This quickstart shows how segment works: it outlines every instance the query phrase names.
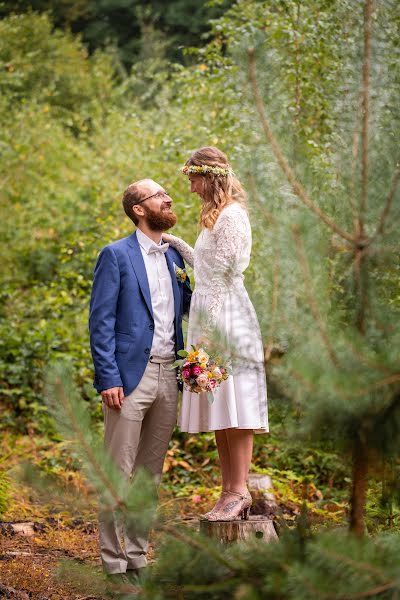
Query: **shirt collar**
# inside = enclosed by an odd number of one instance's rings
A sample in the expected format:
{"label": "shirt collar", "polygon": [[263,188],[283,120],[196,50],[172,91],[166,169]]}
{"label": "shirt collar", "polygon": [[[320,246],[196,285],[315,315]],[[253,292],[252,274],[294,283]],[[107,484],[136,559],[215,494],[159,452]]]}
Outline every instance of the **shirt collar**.
{"label": "shirt collar", "polygon": [[157,244],[152,240],[138,228],[137,229],[137,237],[139,244],[148,255],[150,250],[153,246],[161,246],[163,243],[162,238],[159,244]]}

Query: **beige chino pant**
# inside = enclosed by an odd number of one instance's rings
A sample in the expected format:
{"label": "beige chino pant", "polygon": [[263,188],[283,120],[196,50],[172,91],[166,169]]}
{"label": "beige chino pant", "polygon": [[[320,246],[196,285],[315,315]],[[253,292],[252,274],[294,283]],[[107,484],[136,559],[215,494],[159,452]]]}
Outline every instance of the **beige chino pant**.
{"label": "beige chino pant", "polygon": [[[111,409],[103,401],[103,411],[105,426],[104,439],[105,445],[117,466],[121,469],[126,477],[130,478],[140,466],[153,473],[159,483],[168,445],[176,422],[178,391],[175,369],[170,368],[176,357],[169,359],[152,357],[137,388],[125,398],[121,409]],[[146,566],[147,539],[137,534],[134,527],[126,527],[117,514],[103,511],[100,505],[99,518],[99,526],[101,558],[104,570],[110,574],[123,573],[128,569],[136,569]]]}

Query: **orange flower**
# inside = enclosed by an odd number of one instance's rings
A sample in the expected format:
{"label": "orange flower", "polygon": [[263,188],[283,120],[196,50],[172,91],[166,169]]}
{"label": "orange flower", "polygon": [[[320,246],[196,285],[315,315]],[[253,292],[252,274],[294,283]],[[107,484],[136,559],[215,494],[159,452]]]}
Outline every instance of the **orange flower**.
{"label": "orange flower", "polygon": [[186,358],[187,361],[191,363],[193,363],[197,362],[198,352],[199,351],[191,351]]}

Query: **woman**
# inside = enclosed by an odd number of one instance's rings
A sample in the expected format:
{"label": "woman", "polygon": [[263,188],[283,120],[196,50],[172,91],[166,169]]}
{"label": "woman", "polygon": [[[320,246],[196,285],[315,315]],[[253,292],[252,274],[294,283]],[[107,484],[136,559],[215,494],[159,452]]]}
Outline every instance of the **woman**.
{"label": "woman", "polygon": [[252,500],[246,483],[252,455],[254,432],[263,433],[268,432],[267,398],[261,334],[256,315],[243,283],[243,272],[249,264],[251,248],[251,230],[246,209],[246,198],[243,188],[230,167],[226,155],[215,147],[204,147],[194,152],[182,170],[190,179],[192,193],[197,193],[202,201],[200,220],[201,232],[193,249],[181,239],[165,233],[163,238],[179,251],[187,263],[194,268],[195,291],[192,297],[188,331],[187,348],[193,345],[212,348],[212,341],[221,347],[221,340],[232,365],[231,375],[213,392],[214,400],[210,405],[204,393],[197,394],[184,389],[179,420],[180,429],[189,433],[215,431],[222,476],[222,493],[216,505],[205,517],[209,520],[234,520],[240,515],[247,519]]}

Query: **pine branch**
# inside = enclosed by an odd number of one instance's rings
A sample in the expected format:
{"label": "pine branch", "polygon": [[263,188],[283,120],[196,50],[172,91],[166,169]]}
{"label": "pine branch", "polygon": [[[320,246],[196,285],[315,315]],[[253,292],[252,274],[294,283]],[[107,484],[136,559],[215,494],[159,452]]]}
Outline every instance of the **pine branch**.
{"label": "pine branch", "polygon": [[386,373],[392,375],[392,372],[390,368],[371,359],[363,353],[359,348],[354,345],[352,341],[346,338],[345,342],[347,346],[353,353],[356,358],[366,365],[370,367]]}
{"label": "pine branch", "polygon": [[294,238],[299,259],[303,272],[305,283],[306,296],[313,316],[316,322],[329,356],[333,364],[337,367],[339,362],[329,338],[322,318],[320,314],[319,309],[312,290],[312,279],[310,270],[302,242],[300,232],[298,226],[292,226],[292,234]]}
{"label": "pine branch", "polygon": [[400,374],[394,374],[390,376],[378,381],[373,383],[367,387],[357,390],[357,392],[348,393],[342,392],[344,393],[344,397],[349,398],[353,398],[361,396],[365,396],[373,391],[392,384],[400,382]]}
{"label": "pine branch", "polygon": [[[354,273],[357,289],[357,303],[358,301],[355,323],[360,334],[364,335],[365,331],[365,318],[368,301],[367,290],[367,278],[368,274],[366,264],[367,255],[365,247],[356,247],[353,265],[354,267]],[[362,230],[359,230],[360,241],[362,237]],[[360,242],[363,246],[365,242]]]}
{"label": "pine branch", "polygon": [[205,593],[210,594],[213,592],[224,591],[229,592],[229,588],[233,588],[235,586],[239,586],[243,581],[241,577],[231,577],[214,582],[201,585],[202,584],[189,584],[183,585],[176,589],[183,592]]}
{"label": "pine branch", "polygon": [[268,223],[275,225],[277,225],[277,221],[274,215],[270,212],[267,209],[259,197],[256,186],[253,173],[251,172],[247,172],[247,176],[250,190],[251,190],[252,199],[255,201],[258,207],[263,214]]}
{"label": "pine branch", "polygon": [[[211,540],[207,538],[199,538],[200,536],[196,539],[192,533],[187,529],[184,534],[183,531],[173,527],[166,523],[161,526],[161,530],[178,540],[190,545],[195,548],[204,551],[215,560],[227,568],[230,572],[234,571],[234,565],[230,561],[225,559],[221,553],[217,550]],[[244,569],[246,565],[242,562],[238,565]]]}
{"label": "pine branch", "polygon": [[362,72],[363,87],[362,90],[362,121],[361,144],[361,186],[360,215],[359,217],[360,223],[359,233],[362,238],[364,234],[364,226],[368,197],[368,187],[369,167],[368,160],[369,138],[369,105],[370,83],[371,55],[371,34],[372,22],[373,0],[366,0],[364,7],[364,54]]}
{"label": "pine branch", "polygon": [[155,485],[154,477],[143,469],[138,471],[132,481],[117,467],[102,441],[92,434],[92,426],[87,407],[79,397],[73,382],[73,375],[70,369],[61,363],[57,363],[50,372],[46,400],[51,414],[58,425],[60,433],[73,442],[82,459],[84,469],[88,479],[94,486],[100,498],[101,510],[110,513],[115,510],[122,512],[128,524],[140,514],[139,527],[145,527],[155,521]]}
{"label": "pine branch", "polygon": [[328,558],[332,558],[336,563],[343,563],[352,567],[355,567],[364,573],[372,579],[372,572],[384,582],[387,576],[387,574],[370,563],[362,562],[341,554],[320,547],[319,552],[326,555]]}
{"label": "pine branch", "polygon": [[[356,183],[357,163],[357,159],[359,147],[359,125],[357,120],[353,135],[352,150],[351,177],[350,186],[350,194],[349,199],[353,214],[354,220],[358,212],[355,199],[356,197]],[[355,220],[354,226],[356,226],[356,222]]]}
{"label": "pine branch", "polygon": [[389,215],[395,195],[400,179],[400,161],[395,170],[392,180],[390,188],[386,201],[385,205],[380,216],[379,223],[377,228],[374,234],[369,238],[368,243],[370,244],[375,241],[376,238],[384,233],[384,231],[388,215]]}
{"label": "pine branch", "polygon": [[297,9],[296,20],[294,30],[295,28],[295,122],[298,123],[301,108],[300,105],[300,100],[301,94],[300,83],[299,66],[301,61],[300,56],[299,32],[300,24],[300,18],[301,4],[299,0],[297,3]]}
{"label": "pine branch", "polygon": [[[276,320],[276,316],[278,303],[279,281],[279,271],[278,267],[279,261],[279,257],[278,255],[274,262],[273,271],[273,285],[272,290],[271,313],[268,341],[264,349],[265,362],[268,362],[271,356],[271,352],[274,345],[274,339]],[[276,251],[277,256],[278,252],[279,251]]]}
{"label": "pine branch", "polygon": [[[93,471],[92,479],[99,491],[102,489],[107,490],[110,496],[114,501],[116,506],[123,507],[124,503],[122,497],[116,492],[116,480],[121,477],[119,473],[114,472],[113,466],[105,456],[102,456],[100,463],[98,452],[94,450],[83,431],[83,425],[87,420],[79,409],[77,399],[72,391],[69,400],[66,395],[64,381],[65,375],[60,365],[57,365],[51,379],[50,383],[52,390],[47,399],[49,407],[53,417],[60,423],[60,415],[59,410],[61,404],[66,421],[62,425],[62,429],[72,432],[76,443],[84,459],[90,466]],[[113,475],[111,478],[107,476],[104,466],[106,462]],[[54,404],[55,398],[61,403]]]}
{"label": "pine branch", "polygon": [[391,590],[398,591],[398,583],[396,580],[392,580],[374,588],[362,592],[358,592],[347,594],[340,594],[325,592],[315,588],[310,584],[303,579],[303,582],[306,588],[313,594],[312,598],[324,598],[327,600],[360,600],[364,598],[369,598],[374,597],[386,591]]}
{"label": "pine branch", "polygon": [[296,370],[289,366],[286,367],[286,368],[289,374],[292,375],[295,380],[305,385],[306,388],[311,391],[317,391],[317,387],[310,381],[306,379],[303,375]]}
{"label": "pine branch", "polygon": [[353,243],[355,242],[354,236],[341,228],[327,215],[318,206],[310,197],[302,185],[298,180],[282,152],[277,140],[273,134],[267,117],[257,82],[256,69],[255,53],[253,48],[249,48],[247,52],[248,56],[249,77],[253,92],[257,111],[259,115],[262,127],[267,138],[271,145],[275,157],[281,169],[290,183],[295,194],[303,203],[327,225],[341,237]]}
{"label": "pine branch", "polygon": [[371,56],[371,39],[373,0],[365,0],[364,7],[364,41],[363,54],[362,77],[363,84],[362,89],[362,119],[361,142],[361,191],[359,215],[355,235],[356,239],[356,243],[354,267],[357,290],[357,297],[358,303],[356,317],[356,325],[361,334],[365,334],[365,318],[368,302],[368,274],[366,262],[367,257],[363,251],[367,242],[365,238],[365,221],[367,209],[368,195],[368,188],[369,166],[368,162],[369,140],[369,106],[370,84]]}

